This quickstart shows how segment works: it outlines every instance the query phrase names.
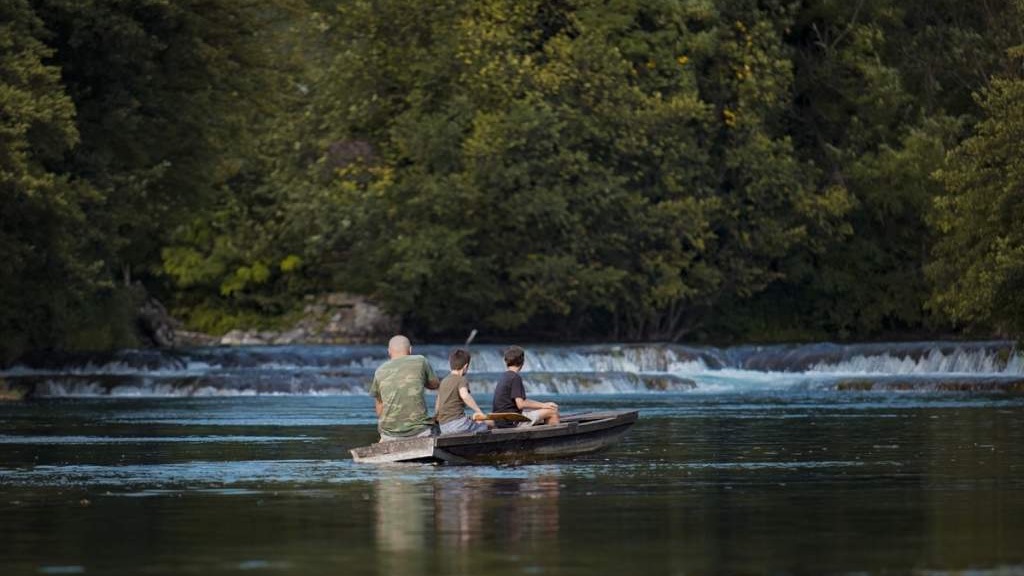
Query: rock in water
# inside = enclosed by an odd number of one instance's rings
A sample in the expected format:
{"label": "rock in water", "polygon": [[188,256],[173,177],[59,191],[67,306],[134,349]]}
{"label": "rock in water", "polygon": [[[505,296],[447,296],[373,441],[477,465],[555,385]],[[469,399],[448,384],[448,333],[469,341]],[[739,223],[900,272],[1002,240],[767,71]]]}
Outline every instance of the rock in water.
{"label": "rock in water", "polygon": [[4,380],[0,378],[0,402],[9,401],[19,401],[26,398],[29,390],[25,386],[10,385]]}
{"label": "rock in water", "polygon": [[164,306],[159,301],[152,297],[147,297],[139,308],[138,315],[138,326],[140,334],[143,340],[151,345],[166,348],[173,347],[176,342],[176,330],[181,328],[181,323],[171,317]]}
{"label": "rock in water", "polygon": [[273,341],[277,336],[276,332],[235,329],[230,331],[219,339],[219,344],[232,346],[241,345],[264,345]]}
{"label": "rock in water", "polygon": [[289,330],[277,335],[273,339],[273,344],[280,345],[288,345],[302,342],[308,336],[302,329],[295,329]]}
{"label": "rock in water", "polygon": [[175,330],[175,344],[180,347],[209,346],[220,344],[221,338],[203,333],[184,330]]}

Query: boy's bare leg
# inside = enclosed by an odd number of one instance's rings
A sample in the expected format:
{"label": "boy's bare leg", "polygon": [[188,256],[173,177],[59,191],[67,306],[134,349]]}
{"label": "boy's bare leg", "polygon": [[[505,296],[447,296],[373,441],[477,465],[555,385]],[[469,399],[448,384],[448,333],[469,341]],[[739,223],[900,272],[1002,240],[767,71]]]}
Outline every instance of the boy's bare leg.
{"label": "boy's bare leg", "polygon": [[550,424],[554,425],[560,423],[558,411],[550,408],[544,408],[536,411],[536,423]]}

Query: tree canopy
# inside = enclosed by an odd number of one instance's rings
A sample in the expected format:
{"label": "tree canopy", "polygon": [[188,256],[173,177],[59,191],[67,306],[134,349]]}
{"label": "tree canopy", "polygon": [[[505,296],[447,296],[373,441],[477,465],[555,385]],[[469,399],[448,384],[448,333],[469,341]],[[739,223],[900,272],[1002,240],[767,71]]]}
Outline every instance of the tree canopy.
{"label": "tree canopy", "polygon": [[[1018,73],[996,79],[977,96],[985,115],[973,134],[950,153],[945,167],[937,174],[946,191],[935,198],[934,224],[941,235],[934,248],[935,258],[928,269],[935,284],[934,305],[968,327],[993,327],[1002,334],[1020,334],[1024,326],[1024,178],[1024,158],[1020,147],[1024,134],[1024,74]],[[1013,48],[1010,54],[1024,62],[1024,46]]]}
{"label": "tree canopy", "polygon": [[1017,0],[986,1],[984,9],[950,0],[702,0],[655,2],[637,0],[325,1],[12,0],[0,8],[0,189],[2,197],[0,319],[1,359],[38,348],[103,348],[132,342],[134,309],[147,293],[163,299],[193,328],[214,332],[284,321],[308,294],[345,291],[369,295],[420,334],[456,334],[471,328],[531,338],[726,339],[861,338],[962,329],[1009,334],[1023,331],[1020,154],[1013,146],[1021,132],[1020,50],[1024,10]]}

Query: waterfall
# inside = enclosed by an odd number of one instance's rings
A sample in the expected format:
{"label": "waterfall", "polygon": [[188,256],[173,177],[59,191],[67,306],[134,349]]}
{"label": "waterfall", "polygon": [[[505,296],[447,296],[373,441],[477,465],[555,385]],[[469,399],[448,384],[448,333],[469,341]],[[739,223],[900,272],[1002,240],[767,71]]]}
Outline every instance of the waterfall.
{"label": "waterfall", "polygon": [[[526,345],[526,364],[523,375],[532,393],[545,395],[674,392],[731,392],[764,391],[949,389],[955,381],[959,389],[1011,389],[1024,380],[1024,356],[1008,342],[937,342],[748,346],[721,348],[660,344]],[[0,370],[0,380],[30,388],[34,397],[85,396],[182,396],[288,394],[365,394],[374,370],[387,359],[384,346],[268,346],[199,348],[173,351],[130,350],[94,355],[51,356]],[[471,381],[484,393],[488,393],[504,368],[501,345],[472,346]],[[447,345],[414,346],[414,353],[425,355],[440,377],[447,373]]]}

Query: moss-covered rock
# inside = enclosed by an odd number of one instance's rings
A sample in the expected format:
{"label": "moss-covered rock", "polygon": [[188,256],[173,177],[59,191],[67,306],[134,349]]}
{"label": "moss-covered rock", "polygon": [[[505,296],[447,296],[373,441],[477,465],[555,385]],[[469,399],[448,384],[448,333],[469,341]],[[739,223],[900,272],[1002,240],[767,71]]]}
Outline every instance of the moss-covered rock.
{"label": "moss-covered rock", "polygon": [[21,401],[28,397],[30,390],[24,386],[13,384],[9,384],[5,379],[0,379],[0,402]]}

